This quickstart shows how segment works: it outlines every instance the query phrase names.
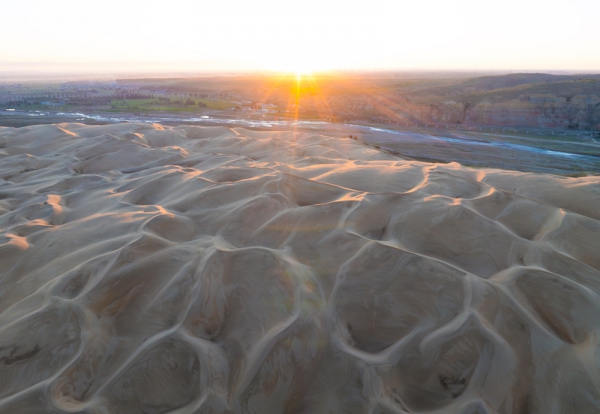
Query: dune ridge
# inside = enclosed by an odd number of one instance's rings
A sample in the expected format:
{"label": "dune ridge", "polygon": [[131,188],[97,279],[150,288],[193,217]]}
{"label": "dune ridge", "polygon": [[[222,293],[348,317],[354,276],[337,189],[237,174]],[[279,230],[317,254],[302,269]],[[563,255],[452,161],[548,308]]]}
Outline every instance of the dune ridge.
{"label": "dune ridge", "polygon": [[97,126],[66,124],[0,129],[0,413],[455,413],[464,414],[537,413],[600,413],[599,335],[600,316],[600,177],[572,178],[403,160],[342,137],[294,131],[264,132],[238,128],[153,125],[132,123]]}

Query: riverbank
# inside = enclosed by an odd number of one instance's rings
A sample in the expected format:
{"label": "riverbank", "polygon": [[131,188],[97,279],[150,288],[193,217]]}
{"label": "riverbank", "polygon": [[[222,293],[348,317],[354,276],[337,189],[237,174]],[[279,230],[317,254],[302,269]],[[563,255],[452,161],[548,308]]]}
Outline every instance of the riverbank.
{"label": "riverbank", "polygon": [[209,115],[191,116],[160,114],[149,116],[136,116],[126,113],[97,113],[5,112],[0,113],[0,125],[18,127],[30,125],[66,122],[78,122],[89,125],[96,125],[128,122],[159,123],[172,126],[185,125],[226,126],[268,131],[298,130],[356,137],[362,142],[375,148],[381,148],[405,157],[432,162],[458,162],[463,165],[481,168],[490,167],[529,172],[539,172],[563,175],[591,175],[600,174],[600,143],[582,142],[566,137],[526,136],[515,134],[497,134],[462,131],[448,131],[418,127],[412,128],[393,126],[384,128],[380,125],[368,123],[345,124],[320,121],[292,120],[266,120],[254,117],[237,118],[227,113],[217,113]]}

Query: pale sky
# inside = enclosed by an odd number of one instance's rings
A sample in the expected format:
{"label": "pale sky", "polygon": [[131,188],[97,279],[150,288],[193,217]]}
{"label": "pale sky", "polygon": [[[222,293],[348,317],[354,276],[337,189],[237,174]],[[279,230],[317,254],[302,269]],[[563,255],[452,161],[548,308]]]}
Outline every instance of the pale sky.
{"label": "pale sky", "polygon": [[38,68],[51,67],[136,69],[148,67],[176,70],[278,70],[301,71],[343,69],[530,70],[600,70],[600,0],[508,0],[500,1],[472,0],[345,0],[17,0],[0,0],[1,19],[0,30],[0,71],[30,67]]}

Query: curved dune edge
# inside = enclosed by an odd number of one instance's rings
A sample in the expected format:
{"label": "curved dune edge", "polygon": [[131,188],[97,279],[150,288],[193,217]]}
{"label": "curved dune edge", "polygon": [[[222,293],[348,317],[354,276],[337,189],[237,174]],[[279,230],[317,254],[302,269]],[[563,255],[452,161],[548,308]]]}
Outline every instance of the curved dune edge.
{"label": "curved dune edge", "polygon": [[599,329],[600,315],[600,177],[570,178],[401,160],[348,139],[308,133],[254,131],[221,127],[171,127],[143,124],[91,126],[64,124],[0,129],[0,323],[0,413],[300,413],[600,413]]}

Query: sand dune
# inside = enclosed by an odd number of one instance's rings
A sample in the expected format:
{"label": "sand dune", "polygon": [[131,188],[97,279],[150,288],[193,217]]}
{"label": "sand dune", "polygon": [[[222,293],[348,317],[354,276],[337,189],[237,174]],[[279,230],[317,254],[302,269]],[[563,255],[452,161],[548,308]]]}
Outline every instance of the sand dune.
{"label": "sand dune", "polygon": [[219,127],[167,127],[145,124],[85,125],[63,124],[0,130],[0,412],[5,413],[404,413],[516,414],[535,413],[600,413],[600,177],[572,178],[406,161],[348,139],[301,132],[265,132]]}

